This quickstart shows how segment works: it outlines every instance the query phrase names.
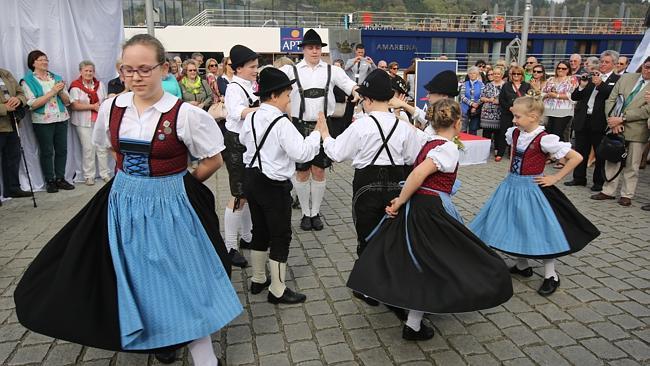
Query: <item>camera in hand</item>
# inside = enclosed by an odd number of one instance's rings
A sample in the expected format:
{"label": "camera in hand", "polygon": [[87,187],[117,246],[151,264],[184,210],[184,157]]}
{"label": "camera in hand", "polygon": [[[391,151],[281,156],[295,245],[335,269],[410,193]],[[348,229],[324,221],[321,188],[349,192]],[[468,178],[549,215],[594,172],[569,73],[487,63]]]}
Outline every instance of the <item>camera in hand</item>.
{"label": "camera in hand", "polygon": [[589,81],[591,79],[591,75],[587,73],[580,75],[580,80],[583,81]]}

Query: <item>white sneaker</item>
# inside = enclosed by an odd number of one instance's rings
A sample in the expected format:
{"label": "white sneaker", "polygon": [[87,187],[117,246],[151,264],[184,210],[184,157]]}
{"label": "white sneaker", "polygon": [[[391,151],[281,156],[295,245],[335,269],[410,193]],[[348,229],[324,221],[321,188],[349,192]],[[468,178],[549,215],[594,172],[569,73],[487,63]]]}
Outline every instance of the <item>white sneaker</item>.
{"label": "white sneaker", "polygon": [[110,175],[109,177],[106,177],[102,178],[105,183],[108,183],[111,179]]}
{"label": "white sneaker", "polygon": [[85,181],[85,185],[89,186],[93,186],[95,184],[95,180],[92,178],[87,178]]}

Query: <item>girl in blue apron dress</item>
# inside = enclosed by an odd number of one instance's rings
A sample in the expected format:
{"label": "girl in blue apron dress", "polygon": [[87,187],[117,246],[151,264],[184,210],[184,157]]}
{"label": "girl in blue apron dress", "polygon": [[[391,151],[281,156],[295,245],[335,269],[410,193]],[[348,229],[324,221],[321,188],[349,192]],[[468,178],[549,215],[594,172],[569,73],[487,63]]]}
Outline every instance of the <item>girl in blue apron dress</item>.
{"label": "girl in blue apron dress", "polygon": [[433,329],[421,323],[424,313],[449,313],[473,311],[493,307],[503,303],[512,296],[512,287],[507,268],[502,259],[461,223],[459,214],[452,203],[450,197],[457,173],[459,153],[456,145],[450,140],[461,131],[461,115],[458,103],[450,99],[442,99],[432,104],[433,126],[438,134],[422,148],[416,159],[414,168],[397,198],[393,199],[386,209],[389,218],[385,217],[370,235],[364,253],[355,264],[347,284],[353,290],[386,304],[410,310],[401,336],[408,340],[425,340],[434,336]]}
{"label": "girl in blue apron dress", "polygon": [[[515,126],[508,129],[506,133],[506,140],[512,147],[510,173],[499,186],[468,227],[488,244],[494,248],[519,258],[515,266],[510,268],[511,273],[529,277],[534,273],[526,258],[542,259],[544,263],[544,280],[537,293],[543,296],[549,296],[558,288],[560,281],[555,271],[555,258],[579,251],[600,234],[597,228],[575,208],[569,199],[554,185],[580,163],[583,157],[572,149],[570,143],[561,142],[556,135],[547,134],[539,123],[544,111],[544,105],[539,97],[526,96],[515,99],[512,109]],[[546,159],[550,156],[555,159],[568,158],[565,167],[553,175],[543,176]]]}
{"label": "girl in blue apron dress", "polygon": [[[195,365],[217,365],[209,336],[223,327],[242,312],[242,307],[229,279],[230,265],[220,233],[212,193],[200,182],[210,177],[222,163],[223,138],[212,118],[204,112],[162,91],[161,80],[168,66],[164,61],[164,50],[158,40],[148,35],[137,35],[124,45],[122,70],[134,91],[108,100],[101,106],[93,138],[94,144],[114,149],[118,172],[64,228],[48,242],[29,267],[17,287],[14,296],[18,320],[30,330],[59,339],[113,351],[158,353],[173,350],[188,343]],[[203,160],[192,174],[186,170],[189,153]]]}

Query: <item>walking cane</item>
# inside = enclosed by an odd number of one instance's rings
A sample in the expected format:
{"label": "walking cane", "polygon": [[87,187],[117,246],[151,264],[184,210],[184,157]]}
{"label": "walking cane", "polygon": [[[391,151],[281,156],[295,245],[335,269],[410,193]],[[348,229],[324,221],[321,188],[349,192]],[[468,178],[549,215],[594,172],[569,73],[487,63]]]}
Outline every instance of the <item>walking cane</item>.
{"label": "walking cane", "polygon": [[28,166],[25,155],[24,149],[22,143],[22,141],[19,130],[18,125],[20,121],[17,118],[16,113],[11,113],[13,122],[13,126],[17,134],[19,144],[21,153],[29,184],[30,190],[32,196],[34,208],[38,207],[37,206],[33,189],[33,186],[31,181],[31,177],[29,173]]}

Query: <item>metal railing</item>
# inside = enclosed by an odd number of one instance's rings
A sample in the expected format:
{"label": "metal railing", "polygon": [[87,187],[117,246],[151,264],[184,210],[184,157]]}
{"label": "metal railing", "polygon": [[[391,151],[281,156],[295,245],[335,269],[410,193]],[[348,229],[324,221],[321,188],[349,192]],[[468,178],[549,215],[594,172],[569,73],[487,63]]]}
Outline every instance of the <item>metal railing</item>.
{"label": "metal railing", "polygon": [[[185,24],[187,26],[226,26],[269,27],[309,27],[342,28],[346,26],[357,29],[415,30],[420,31],[481,32],[505,32],[520,33],[523,25],[523,17],[503,14],[488,15],[488,25],[482,25],[479,14],[442,14],[420,13],[378,12],[352,12],[352,22],[348,24],[345,19],[348,13],[306,11],[297,9],[284,11],[262,10],[205,9]],[[607,18],[559,17],[532,16],[529,33],[582,34],[641,34],[645,31],[644,18],[629,18],[625,19]]]}

